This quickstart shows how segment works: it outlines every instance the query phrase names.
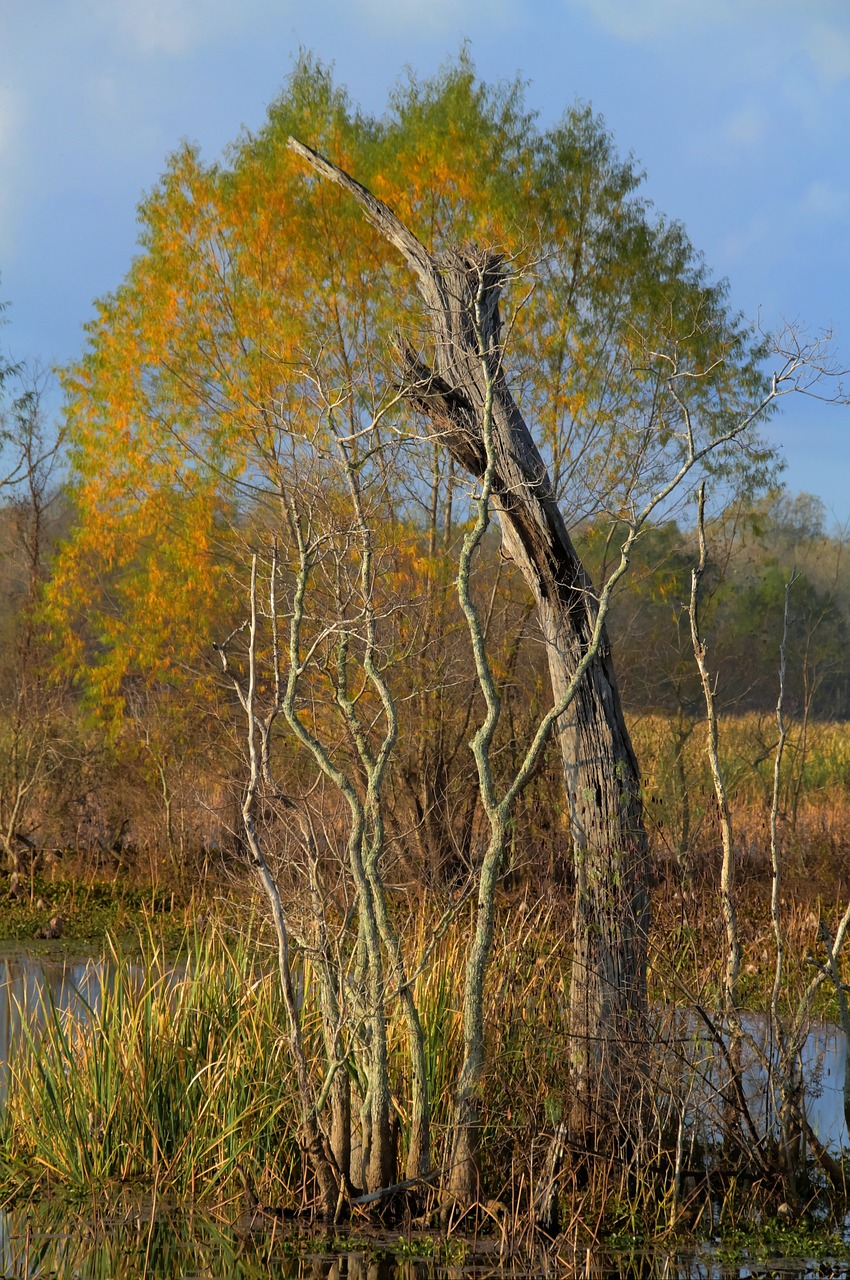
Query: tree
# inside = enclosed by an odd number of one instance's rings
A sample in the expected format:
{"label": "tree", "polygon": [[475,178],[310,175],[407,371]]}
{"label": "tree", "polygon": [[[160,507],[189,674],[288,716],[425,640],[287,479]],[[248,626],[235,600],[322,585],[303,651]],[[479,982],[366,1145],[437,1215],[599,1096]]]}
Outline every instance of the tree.
{"label": "tree", "polygon": [[[646,946],[648,921],[647,846],[641,815],[638,769],[621,709],[603,620],[597,637],[598,604],[563,522],[544,463],[508,389],[502,363],[499,304],[502,281],[499,255],[450,252],[438,263],[387,208],[336,167],[294,141],[289,144],[317,170],[354,194],[375,227],[401,252],[417,277],[433,326],[434,367],[425,363],[408,347],[403,350],[405,388],[420,410],[428,415],[457,463],[485,483],[486,503],[492,501],[501,518],[503,543],[533,592],[550,667],[554,701],[561,719],[560,732],[578,872],[571,999],[574,1073],[583,1127],[588,1129],[601,1067],[611,1075],[608,1097],[618,1094],[624,1051],[644,1035]],[[492,815],[493,837],[481,871],[480,940],[470,960],[466,1083],[462,1084],[459,1132],[471,1135],[482,1066],[481,993],[492,933],[493,891],[504,848],[504,831],[511,801],[502,809],[490,792],[489,765],[482,756],[479,764],[485,807]],[[475,1198],[477,1175],[471,1137],[456,1157],[458,1196],[467,1201]],[[489,749],[498,713],[491,682],[481,667],[490,710],[479,746]],[[487,527],[482,513],[477,540],[466,548],[467,560]],[[474,629],[476,624],[467,590],[461,597]]]}
{"label": "tree", "polygon": [[[598,1081],[607,1119],[645,1014],[646,855],[636,763],[623,719],[604,624],[609,599],[649,515],[701,461],[734,479],[739,456],[756,475],[765,471],[765,453],[750,430],[746,450],[730,449],[776,394],[758,372],[759,343],[729,310],[680,228],[664,223],[634,194],[640,178],[618,159],[599,119],[576,109],[555,130],[541,131],[524,108],[520,87],[482,87],[464,58],[432,83],[400,90],[385,123],[361,118],[320,68],[302,62],[258,137],[245,137],[222,165],[205,166],[190,148],[178,154],[142,209],[143,244],[122,288],[101,304],[84,359],[66,375],[79,519],[50,591],[56,628],[71,634],[70,661],[119,717],[131,682],[157,679],[183,695],[197,684],[200,639],[236,616],[228,588],[243,547],[271,510],[286,513],[298,461],[314,450],[326,461],[340,436],[329,429],[329,406],[343,419],[363,483],[381,475],[385,441],[396,433],[409,441],[410,470],[391,491],[385,534],[400,543],[422,534],[421,510],[442,511],[453,529],[480,515],[480,497],[457,493],[461,471],[484,481],[502,522],[502,544],[532,594],[549,665],[551,696],[539,726],[541,748],[558,723],[577,868],[573,1010],[574,1128],[593,1129]],[[477,1089],[475,1008],[487,960],[492,887],[503,857],[505,820],[537,757],[518,749],[500,800],[489,794],[483,754],[478,765],[478,802],[488,813],[481,931],[471,953],[469,1027],[459,1129],[473,1138],[462,1100]],[[612,577],[596,594],[573,547],[559,503],[567,488],[585,514],[592,504],[626,534]],[[308,181],[284,144],[290,132],[309,137],[377,188],[384,202],[356,190],[402,260],[371,232],[333,185]],[[507,268],[536,285],[500,320]],[[386,355],[390,334],[401,324],[404,404],[397,393],[398,370]],[[473,1151],[458,1161],[466,1199],[475,1175]],[[342,476],[327,469],[328,503],[347,493]],[[428,304],[425,316],[409,296],[412,265]],[[456,239],[466,231],[501,249],[461,248]],[[491,703],[485,663],[478,665],[478,705]],[[367,784],[371,767],[361,752],[356,775]],[[409,224],[386,214],[394,195]],[[427,449],[421,449],[422,419],[433,423]],[[349,837],[361,842],[352,802]],[[392,959],[393,941],[381,934],[383,953]],[[283,715],[298,738],[300,717]],[[516,365],[502,361],[509,338]],[[316,370],[327,390],[316,400]]]}
{"label": "tree", "polygon": [[63,433],[47,421],[43,405],[49,377],[41,370],[20,365],[0,372],[0,387],[7,378],[15,377],[15,395],[0,411],[0,443],[4,466],[0,487],[8,499],[2,513],[5,534],[3,552],[12,587],[8,594],[14,599],[13,632],[6,645],[3,675],[3,721],[0,742],[0,841],[9,871],[13,874],[32,862],[38,848],[33,833],[40,819],[38,802],[46,783],[60,763],[57,715],[62,699],[61,691],[50,678],[48,645],[39,612],[47,565],[56,531],[56,512],[61,494],[57,478],[63,461]]}
{"label": "tree", "polygon": [[[572,1076],[576,1096],[571,1128],[588,1136],[596,1121],[610,1128],[619,1119],[631,1131],[627,1063],[633,1068],[635,1049],[645,1042],[648,911],[648,847],[642,819],[638,768],[622,712],[605,627],[612,592],[629,567],[632,549],[653,511],[680,488],[692,470],[726,444],[740,440],[780,395],[800,386],[808,361],[819,353],[792,343],[769,387],[737,423],[725,416],[725,431],[711,430],[700,439],[696,414],[704,405],[701,373],[669,352],[654,356],[666,379],[665,393],[641,430],[644,441],[662,428],[677,441],[668,476],[654,467],[658,487],[628,521],[617,564],[597,596],[569,537],[546,467],[508,387],[499,303],[504,281],[503,256],[490,250],[450,248],[435,259],[386,205],[341,169],[293,138],[290,147],[322,176],[352,194],[378,232],[399,251],[416,277],[432,328],[429,358],[402,342],[399,349],[403,391],[430,420],[453,459],[482,484],[475,523],[465,538],[458,576],[459,597],[469,625],[476,668],[487,712],[471,743],[491,835],[478,876],[478,917],[468,956],[464,1002],[465,1057],[459,1081],[450,1187],[465,1204],[477,1198],[478,1174],[475,1130],[484,1059],[483,986],[492,943],[495,883],[504,856],[507,823],[516,797],[527,783],[550,734],[558,725],[577,862],[571,997]],[[500,517],[503,545],[533,592],[550,671],[553,703],[537,730],[518,771],[500,799],[494,786],[490,753],[501,710],[469,581],[472,558],[486,531],[491,503]],[[675,413],[681,415],[678,433],[669,425]]]}
{"label": "tree", "polygon": [[[301,438],[291,424],[280,423],[281,447],[290,457],[279,496],[281,523],[268,530],[271,551],[266,605],[258,606],[258,553],[252,555],[247,651],[240,676],[231,654],[242,624],[218,649],[247,720],[249,776],[242,809],[251,862],[269,902],[277,935],[279,968],[301,1101],[303,1138],[319,1183],[322,1209],[330,1216],[351,1196],[381,1197],[397,1178],[389,1043],[392,1004],[399,1002],[407,1033],[409,1125],[406,1170],[408,1183],[416,1185],[431,1176],[430,1106],[423,1031],[405,950],[390,905],[386,878],[385,785],[398,734],[398,718],[390,680],[397,599],[387,608],[377,585],[380,569],[391,570],[396,553],[378,534],[396,472],[385,448],[382,466],[373,472],[365,467],[378,428],[377,420],[353,437],[345,430],[345,395],[328,395],[321,366],[312,366],[316,432]],[[310,1075],[289,957],[290,910],[282,900],[278,877],[266,853],[259,815],[260,801],[277,805],[280,817],[297,821],[308,889],[310,939],[301,943],[314,954],[320,981],[328,1063],[320,1098],[331,1097],[331,1126],[320,1119],[321,1102]],[[287,723],[291,742],[313,768],[308,794],[322,781],[342,800],[348,816],[344,856],[339,860],[344,892],[353,896],[353,908],[336,928],[336,944],[329,943],[333,911],[322,888],[314,804],[292,799],[274,778],[274,731],[278,718]],[[288,644],[279,635],[282,595],[288,620]],[[358,1109],[351,1108],[349,1072],[356,1078]],[[263,651],[259,637],[262,624],[270,634]],[[334,487],[334,470],[344,483]]]}
{"label": "tree", "polygon": [[[100,302],[84,358],[65,373],[76,527],[56,567],[52,609],[67,663],[89,685],[95,706],[121,717],[125,681],[156,678],[185,698],[203,698],[197,636],[208,633],[228,597],[228,532],[279,470],[274,427],[278,415],[297,411],[304,384],[292,374],[306,351],[321,349],[326,370],[357,381],[361,395],[349,408],[354,415],[380,401],[388,371],[380,352],[400,317],[396,301],[405,291],[397,263],[333,189],[307,187],[284,144],[289,133],[306,137],[359,172],[431,248],[469,234],[535,266],[540,282],[511,321],[515,374],[559,498],[569,489],[571,509],[613,511],[634,499],[637,474],[647,486],[665,439],[663,430],[639,444],[641,413],[657,393],[658,373],[643,362],[644,349],[670,340],[710,369],[715,423],[746,400],[759,379],[755,347],[679,228],[658,220],[636,193],[641,178],[631,163],[619,161],[600,119],[574,108],[554,130],[540,131],[524,103],[521,85],[482,86],[466,55],[431,82],[410,82],[396,93],[386,122],[359,115],[321,67],[303,59],[257,137],[245,136],[222,164],[205,165],[191,147],[180,150],[140,209],[142,248],[119,291]],[[417,519],[430,480],[423,476],[399,500],[399,518]],[[436,500],[453,526],[464,513],[448,501],[454,474],[445,467],[436,482]]]}

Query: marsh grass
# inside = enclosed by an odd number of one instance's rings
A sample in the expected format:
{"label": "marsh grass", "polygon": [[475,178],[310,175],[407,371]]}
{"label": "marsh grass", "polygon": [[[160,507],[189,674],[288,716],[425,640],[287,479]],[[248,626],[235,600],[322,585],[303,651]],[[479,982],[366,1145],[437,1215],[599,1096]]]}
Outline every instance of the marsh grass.
{"label": "marsh grass", "polygon": [[10,1064],[0,1155],[0,1175],[9,1191],[31,1192],[44,1186],[84,1194],[96,1187],[142,1180],[179,1195],[232,1195],[244,1171],[257,1187],[270,1184],[291,1195],[301,1176],[288,1057],[280,1034],[281,1014],[275,984],[256,969],[256,950],[250,937],[230,941],[220,929],[195,940],[182,960],[168,962],[163,948],[149,933],[140,960],[113,945],[102,964],[98,995],[69,1013],[42,992],[39,1011],[22,1011],[24,1031]]}
{"label": "marsh grass", "polygon": [[[705,724],[694,720],[683,742],[678,738],[674,718],[660,713],[631,719],[630,729],[641,766],[647,815],[659,849],[672,844],[681,827],[684,783],[690,808],[691,835],[696,847],[712,838],[714,809],[712,784],[705,749]],[[804,725],[790,717],[780,797],[786,832],[802,824],[815,828],[810,815],[832,816],[845,823],[850,811],[850,723],[813,720]],[[774,754],[777,738],[775,715],[722,715],[719,722],[721,765],[734,808],[735,825],[751,854],[757,855],[762,844],[761,819],[770,806]],[[850,850],[850,831],[844,826],[845,845]]]}
{"label": "marsh grass", "polygon": [[[820,792],[848,787],[850,783],[850,727],[843,722],[811,720],[805,728],[790,718],[784,796],[787,800],[798,776],[802,776],[804,792],[810,800]],[[721,762],[729,778],[729,784],[742,800],[751,802],[762,799],[770,790],[774,748],[777,736],[775,714],[743,714],[720,716]],[[648,786],[665,793],[668,783],[668,772],[678,749],[673,718],[661,712],[630,719],[630,728]],[[683,746],[687,774],[692,781],[709,780],[709,769],[704,757],[705,739],[703,723],[698,719],[693,724]]]}
{"label": "marsh grass", "polygon": [[[29,1195],[49,1190],[85,1198],[96,1188],[113,1195],[127,1184],[157,1189],[160,1195],[220,1202],[241,1199],[246,1180],[262,1203],[308,1209],[311,1195],[299,1148],[297,1096],[276,975],[260,925],[235,932],[220,922],[211,922],[203,935],[194,935],[176,961],[150,930],[132,952],[112,943],[94,975],[68,1007],[43,989],[37,1008],[19,1010],[23,1029],[9,1064],[6,1103],[0,1128],[0,1187],[8,1195]],[[502,921],[493,978],[488,991],[488,1022],[494,1027],[494,1068],[488,1080],[483,1133],[489,1174],[507,1194],[514,1143],[532,1132],[543,1079],[561,1066],[555,1042],[565,1024],[562,940],[553,928],[551,908],[522,906]],[[426,1034],[426,1061],[438,1152],[446,1145],[451,1123],[453,1089],[463,1049],[459,998],[465,955],[460,927],[443,937],[417,979],[416,990]],[[306,1037],[317,1078],[324,1069],[320,1011],[311,966],[307,960],[297,967]],[[394,1099],[399,1118],[402,1153],[407,1145],[404,1033],[399,1009],[392,1023]],[[559,1017],[534,992],[544,968],[551,969],[546,989]]]}
{"label": "marsh grass", "polygon": [[[202,933],[192,933],[177,960],[151,927],[131,952],[113,942],[91,983],[83,984],[76,1008],[42,994],[39,1009],[21,1010],[23,1029],[10,1063],[6,1105],[0,1127],[0,1188],[8,1198],[58,1192],[80,1201],[116,1203],[128,1188],[172,1202],[198,1202],[237,1213],[247,1184],[261,1204],[309,1212],[314,1194],[300,1149],[298,1101],[275,968],[262,922],[227,923],[212,918]],[[503,898],[486,995],[490,1050],[481,1108],[482,1172],[490,1199],[505,1206],[516,1231],[530,1220],[531,1190],[544,1160],[550,1135],[569,1110],[568,1072],[570,955],[567,901]],[[698,1209],[707,1230],[712,1216],[704,1194],[680,1197],[674,1182],[675,1117],[687,1115],[698,1047],[666,1048],[677,1037],[660,1035],[645,1091],[657,1113],[664,1096],[671,1121],[655,1118],[658,1136],[651,1162],[616,1154],[565,1180],[565,1227],[584,1240],[656,1235],[692,1221]],[[435,946],[423,930],[413,940],[414,960],[430,950],[415,985],[423,1022],[437,1161],[447,1149],[452,1115],[452,1093],[462,1052],[459,1004],[465,958],[464,922],[459,918]],[[697,998],[714,1008],[723,963],[708,892],[690,902],[672,894],[663,898],[654,934],[652,996],[659,1006],[682,1010]],[[308,957],[299,959],[296,973],[311,1069],[319,1082],[326,1067],[317,986]],[[402,1154],[408,1142],[405,1036],[399,1008],[392,1006],[391,1067]],[[816,925],[802,908],[793,915],[793,946],[801,958],[789,982],[805,980],[804,950]],[[758,1008],[767,988],[758,975],[750,975],[752,1006]],[[767,930],[750,938],[748,955],[769,944]]]}
{"label": "marsh grass", "polygon": [[[83,1199],[98,1189],[113,1195],[127,1184],[156,1189],[159,1195],[218,1203],[243,1200],[246,1183],[262,1204],[310,1209],[312,1191],[299,1146],[299,1108],[278,979],[261,922],[239,927],[213,919],[202,934],[193,934],[178,957],[150,929],[130,951],[114,941],[71,1001],[55,999],[44,986],[34,1007],[18,1010],[22,1029],[9,1065],[5,1106],[0,1124],[0,1191],[13,1196],[58,1191]],[[444,1136],[450,1124],[451,1090],[461,1054],[461,1024],[456,998],[462,955],[459,938],[447,937],[416,981],[427,1032],[427,1062],[436,1131]],[[317,1079],[326,1068],[316,978],[308,958],[295,965],[306,1043]],[[392,1027],[394,1081],[402,1150],[407,1142],[404,1036],[399,1010]]]}

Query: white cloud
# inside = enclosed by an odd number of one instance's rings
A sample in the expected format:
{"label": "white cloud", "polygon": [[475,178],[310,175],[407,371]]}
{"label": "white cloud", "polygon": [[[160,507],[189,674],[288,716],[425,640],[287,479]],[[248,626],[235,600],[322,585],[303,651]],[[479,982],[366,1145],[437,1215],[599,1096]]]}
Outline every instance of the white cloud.
{"label": "white cloud", "polygon": [[676,36],[687,30],[732,27],[739,31],[749,23],[763,62],[771,60],[778,66],[783,54],[801,48],[806,51],[819,78],[829,83],[838,83],[850,77],[850,7],[845,0],[755,0],[565,0],[568,7],[581,7],[589,11],[599,24],[620,38],[637,43]]}
{"label": "white cloud", "polygon": [[843,14],[834,20],[817,20],[812,26],[805,39],[805,47],[821,77],[830,83],[838,83],[850,77],[850,11],[845,10]]}
{"label": "white cloud", "polygon": [[845,219],[850,211],[850,191],[838,188],[828,180],[817,180],[810,185],[799,202],[798,209],[803,218],[825,220]]}
{"label": "white cloud", "polygon": [[769,122],[765,110],[758,106],[750,105],[742,108],[728,118],[724,131],[724,139],[727,144],[739,149],[749,149],[761,143],[767,135]]}
{"label": "white cloud", "polygon": [[727,271],[755,254],[779,263],[792,256],[810,252],[814,244],[827,241],[836,246],[840,243],[835,226],[824,226],[831,223],[843,229],[850,215],[850,189],[839,187],[827,179],[816,179],[809,184],[798,198],[789,197],[775,202],[769,215],[762,211],[755,213],[730,231],[721,242],[721,251]]}
{"label": "white cloud", "polygon": [[215,42],[235,30],[250,31],[252,21],[260,14],[270,10],[280,12],[281,6],[272,0],[241,0],[240,4],[231,0],[90,0],[89,11],[98,23],[113,31],[126,46],[144,56],[158,55],[182,57]]}
{"label": "white cloud", "polygon": [[474,37],[479,22],[484,21],[497,28],[507,26],[518,11],[515,0],[353,0],[353,7],[360,10],[375,29],[394,35],[413,34],[422,37],[449,37],[455,41],[468,23],[468,34]]}
{"label": "white cloud", "polygon": [[591,12],[600,24],[621,38],[635,42],[671,34],[684,27],[690,27],[710,21],[726,21],[736,10],[731,0],[569,0]]}

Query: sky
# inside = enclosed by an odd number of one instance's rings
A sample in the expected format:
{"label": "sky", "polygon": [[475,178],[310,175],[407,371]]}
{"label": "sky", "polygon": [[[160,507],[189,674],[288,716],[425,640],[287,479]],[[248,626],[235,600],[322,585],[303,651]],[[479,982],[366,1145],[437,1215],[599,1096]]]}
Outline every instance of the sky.
{"label": "sky", "polygon": [[[466,42],[481,78],[527,81],[527,102],[547,125],[578,100],[601,113],[622,155],[631,153],[646,175],[644,192],[663,214],[681,220],[715,277],[729,278],[732,305],[769,330],[791,321],[813,334],[832,329],[836,364],[850,367],[850,0],[300,0],[0,0],[0,299],[8,303],[0,343],[6,354],[51,365],[73,361],[82,351],[94,300],[119,285],[136,250],[136,205],[163,172],[167,156],[188,139],[211,161],[244,130],[258,129],[302,48],[330,65],[363,110],[380,116],[394,85],[410,71],[430,76]],[[818,494],[837,523],[850,520],[850,408],[795,396],[767,431],[786,461],[788,489]]]}

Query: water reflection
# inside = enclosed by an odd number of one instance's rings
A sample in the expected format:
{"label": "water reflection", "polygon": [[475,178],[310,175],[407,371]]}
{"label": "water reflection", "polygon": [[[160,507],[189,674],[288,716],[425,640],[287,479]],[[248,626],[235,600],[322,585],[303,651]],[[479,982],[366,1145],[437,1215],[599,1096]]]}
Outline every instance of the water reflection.
{"label": "water reflection", "polygon": [[88,958],[72,959],[66,956],[34,955],[20,948],[0,951],[0,1058],[7,1060],[10,1047],[20,1033],[22,1011],[28,1020],[38,1017],[44,994],[48,992],[56,1007],[64,1011],[80,1007],[81,998],[89,1003],[98,1001],[103,965]]}
{"label": "water reflection", "polygon": [[568,1275],[580,1280],[743,1280],[753,1277],[793,1277],[797,1280],[848,1277],[848,1263],[771,1259],[763,1264],[725,1265],[705,1253],[673,1254],[647,1249],[624,1255],[595,1250],[541,1252],[500,1260],[483,1254],[452,1266],[437,1258],[409,1257],[403,1253],[437,1244],[422,1236],[400,1247],[398,1238],[366,1238],[355,1247],[327,1253],[327,1238],[311,1238],[275,1221],[228,1226],[198,1217],[160,1211],[152,1218],[149,1207],[102,1219],[91,1211],[72,1214],[43,1203],[0,1214],[0,1267],[5,1278],[50,1277],[62,1280],[122,1280],[136,1276],[159,1280],[257,1280],[426,1280],[518,1280],[521,1276],[551,1279]]}
{"label": "water reflection", "polygon": [[169,1280],[173,1277],[231,1277],[235,1280],[251,1280],[263,1276],[295,1280],[301,1273],[296,1258],[266,1239],[247,1240],[233,1229],[221,1229],[213,1223],[159,1212],[154,1218],[141,1212],[121,1218],[93,1219],[91,1214],[60,1216],[56,1209],[42,1205],[0,1214],[0,1264],[5,1277],[87,1278],[101,1280],[140,1276]]}
{"label": "water reflection", "polygon": [[51,1004],[58,1010],[82,1016],[99,1005],[103,976],[103,962],[96,962],[89,958],[73,958],[63,955],[34,955],[21,948],[0,950],[0,1098],[6,1098],[8,1064],[13,1060],[16,1046],[20,1041],[24,1025],[35,1031],[43,1025],[45,1007]]}
{"label": "water reflection", "polygon": [[[720,1049],[716,1037],[708,1034],[702,1020],[687,1008],[663,1010],[655,1028],[655,1046],[659,1065],[660,1097],[668,1103],[675,1117],[683,1107],[700,1143],[710,1146],[722,1139],[729,1123],[729,1090],[730,1060],[728,1039],[724,1038],[726,1052]],[[811,1027],[801,1054],[802,1077],[805,1084],[805,1117],[819,1140],[836,1156],[844,1155],[850,1144],[844,1113],[845,1035],[835,1023],[816,1023]],[[769,1018],[758,1014],[745,1014],[742,1018],[743,1035],[736,1052],[742,1095],[755,1130],[761,1134],[777,1133],[782,1075],[777,1047],[772,1038]]]}
{"label": "water reflection", "polygon": [[850,1140],[845,1121],[843,1097],[846,1043],[843,1031],[833,1024],[816,1024],[811,1030],[803,1051],[803,1075],[807,1082],[806,1113],[815,1133],[821,1141],[836,1153],[850,1148]]}

